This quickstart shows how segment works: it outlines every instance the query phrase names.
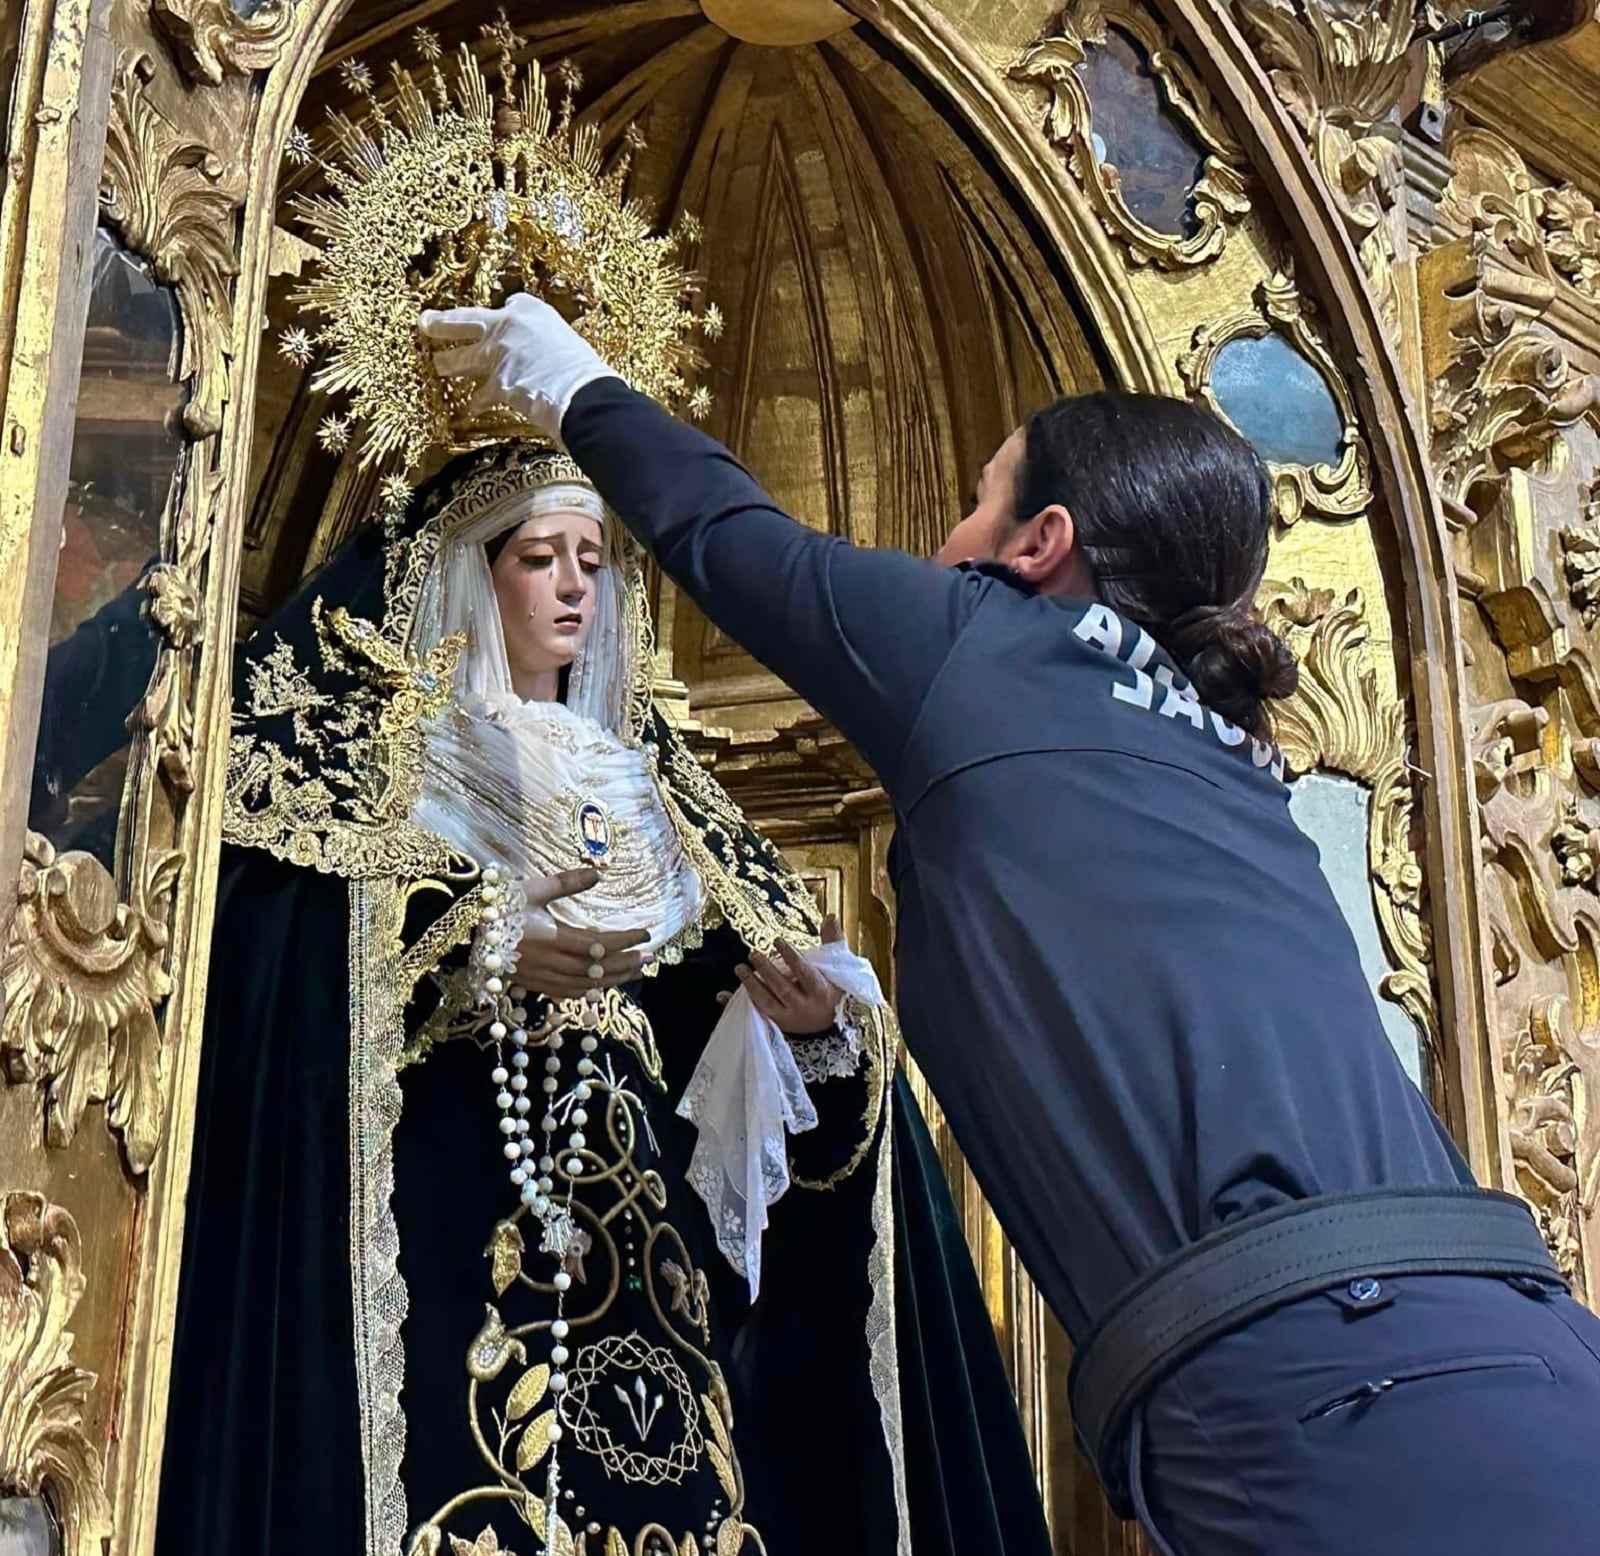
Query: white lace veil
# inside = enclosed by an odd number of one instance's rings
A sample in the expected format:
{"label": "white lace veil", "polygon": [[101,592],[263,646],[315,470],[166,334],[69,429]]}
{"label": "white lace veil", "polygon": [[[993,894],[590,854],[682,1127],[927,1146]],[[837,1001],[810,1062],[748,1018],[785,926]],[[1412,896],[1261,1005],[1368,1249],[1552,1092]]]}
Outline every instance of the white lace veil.
{"label": "white lace veil", "polygon": [[573,665],[566,707],[629,741],[632,736],[635,634],[627,618],[630,560],[624,553],[621,528],[611,519],[593,485],[564,474],[555,479],[538,479],[536,464],[531,485],[497,494],[461,522],[448,527],[424,583],[412,629],[411,651],[420,658],[447,636],[460,632],[467,642],[458,669],[459,691],[488,701],[514,693],[486,544],[531,520],[556,514],[577,514],[595,519],[603,529],[606,563],[595,577],[596,609],[589,637]]}

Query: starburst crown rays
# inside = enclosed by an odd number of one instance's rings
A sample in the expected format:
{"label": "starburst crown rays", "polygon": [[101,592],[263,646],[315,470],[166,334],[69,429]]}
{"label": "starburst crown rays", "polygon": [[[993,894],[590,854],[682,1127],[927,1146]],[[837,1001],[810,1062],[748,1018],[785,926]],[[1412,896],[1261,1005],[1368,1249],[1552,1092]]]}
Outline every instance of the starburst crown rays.
{"label": "starburst crown rays", "polygon": [[422,310],[494,305],[521,289],[557,304],[600,355],[634,386],[676,407],[689,408],[692,379],[704,364],[691,338],[696,330],[714,339],[721,315],[689,309],[699,283],[674,257],[674,239],[656,234],[627,191],[629,167],[643,137],[632,128],[609,168],[594,125],[574,125],[573,102],[581,77],[569,60],[553,70],[562,101],[556,109],[544,73],[502,15],[484,34],[498,62],[493,86],[466,45],[447,57],[432,33],[416,40],[424,63],[415,73],[395,62],[382,89],[361,61],[344,60],[340,72],[356,103],[344,112],[330,112],[325,138],[294,131],[284,149],[290,160],[320,169],[322,188],[293,199],[292,210],[319,253],[292,299],[307,327],[286,333],[279,348],[296,363],[317,360],[311,386],[347,401],[324,425],[322,442],[337,451],[349,440],[364,466],[383,461],[411,476],[431,450],[482,442],[486,422],[467,422],[464,390],[439,378],[416,326]]}

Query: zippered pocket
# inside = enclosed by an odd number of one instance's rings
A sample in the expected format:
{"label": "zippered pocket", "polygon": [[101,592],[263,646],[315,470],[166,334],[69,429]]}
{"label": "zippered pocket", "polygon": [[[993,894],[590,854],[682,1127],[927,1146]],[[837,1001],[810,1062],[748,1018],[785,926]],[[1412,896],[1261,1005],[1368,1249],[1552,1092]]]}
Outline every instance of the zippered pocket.
{"label": "zippered pocket", "polygon": [[1554,1375],[1545,1359],[1537,1354],[1504,1352],[1453,1356],[1419,1361],[1402,1367],[1392,1368],[1322,1396],[1303,1408],[1298,1418],[1302,1425],[1375,1400],[1395,1388],[1435,1378],[1467,1373],[1514,1369],[1537,1369],[1543,1372],[1547,1381],[1554,1381]]}

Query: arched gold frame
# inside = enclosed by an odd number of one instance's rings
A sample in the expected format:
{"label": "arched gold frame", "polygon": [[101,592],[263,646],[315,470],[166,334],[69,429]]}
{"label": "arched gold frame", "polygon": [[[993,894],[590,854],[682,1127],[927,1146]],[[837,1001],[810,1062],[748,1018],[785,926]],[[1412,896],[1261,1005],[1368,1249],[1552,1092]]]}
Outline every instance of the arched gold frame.
{"label": "arched gold frame", "polygon": [[[0,253],[8,257],[0,317],[14,343],[3,391],[10,465],[0,466],[0,659],[11,729],[26,731],[42,673],[39,593],[61,508],[48,457],[63,461],[78,352],[65,319],[87,286],[60,255],[85,234],[93,212],[71,196],[98,161],[96,114],[109,99],[130,154],[112,179],[120,221],[180,296],[191,398],[187,448],[152,613],[163,639],[161,665],[141,713],[132,841],[115,886],[129,913],[168,935],[160,964],[181,968],[158,1042],[172,1116],[188,1119],[195,1093],[216,857],[228,697],[227,654],[199,650],[233,638],[262,306],[276,256],[273,227],[279,149],[347,0],[309,0],[240,17],[222,0],[158,0],[150,12],[119,0],[109,26],[120,56],[115,96],[103,5],[57,0],[30,13],[13,111],[13,146],[25,144],[0,206]],[[1139,12],[1122,1],[1068,7],[1081,20],[1094,11],[1137,15],[1142,38],[1195,63],[1178,81],[1239,139],[1213,142],[1228,168],[1251,168],[1254,204],[1269,204],[1283,228],[1251,243],[1294,254],[1298,274],[1332,320],[1329,368],[1338,359],[1379,477],[1375,498],[1399,564],[1417,767],[1429,776],[1414,797],[1425,839],[1426,921],[1435,950],[1444,1088],[1439,1100],[1486,1180],[1504,1181],[1505,1136],[1497,1107],[1502,1084],[1487,1023],[1489,981],[1478,930],[1477,844],[1462,707],[1453,550],[1430,474],[1431,442],[1337,199],[1226,8],[1206,0],[1156,0]],[[1161,250],[1120,222],[1106,181],[1073,177],[1039,122],[1033,88],[1009,73],[1052,27],[1044,5],[967,0],[855,0],[847,7],[874,25],[948,104],[1001,170],[1076,286],[1115,377],[1125,386],[1169,392],[1181,387],[1175,352],[1136,273],[1141,257],[1180,285],[1207,273],[1233,222],[1242,230],[1252,213],[1221,185],[1211,255]],[[88,1554],[108,1526],[125,1552],[152,1550],[189,1143],[181,1130],[155,1147],[144,1183],[125,1334],[97,1332],[95,1350],[119,1371],[108,1515],[87,1498],[68,1550]],[[9,789],[32,749],[27,733],[3,749]],[[52,173],[70,197],[51,209],[46,190]],[[53,1319],[52,1344],[64,1336],[68,1302]],[[1035,1360],[1042,1354],[1037,1308],[1031,1309]],[[3,840],[19,856],[21,825]]]}

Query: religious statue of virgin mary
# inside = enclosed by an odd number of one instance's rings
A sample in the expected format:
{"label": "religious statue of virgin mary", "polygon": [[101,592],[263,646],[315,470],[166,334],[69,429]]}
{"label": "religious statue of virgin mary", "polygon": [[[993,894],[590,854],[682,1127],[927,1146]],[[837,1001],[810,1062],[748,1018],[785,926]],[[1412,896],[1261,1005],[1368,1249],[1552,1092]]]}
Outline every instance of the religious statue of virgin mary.
{"label": "religious statue of virgin mary", "polygon": [[[1019,1423],[939,1165],[896,1064],[896,1028],[869,966],[820,934],[816,906],[797,874],[750,826],[652,701],[652,629],[636,551],[578,468],[558,451],[479,428],[429,480],[388,484],[383,510],[256,632],[240,654],[158,1532],[161,1556],[514,1552],[521,1556],[1015,1556],[1049,1549]],[[735,972],[782,949],[826,996],[819,1015],[749,998]],[[527,227],[563,217],[547,187]]]}

